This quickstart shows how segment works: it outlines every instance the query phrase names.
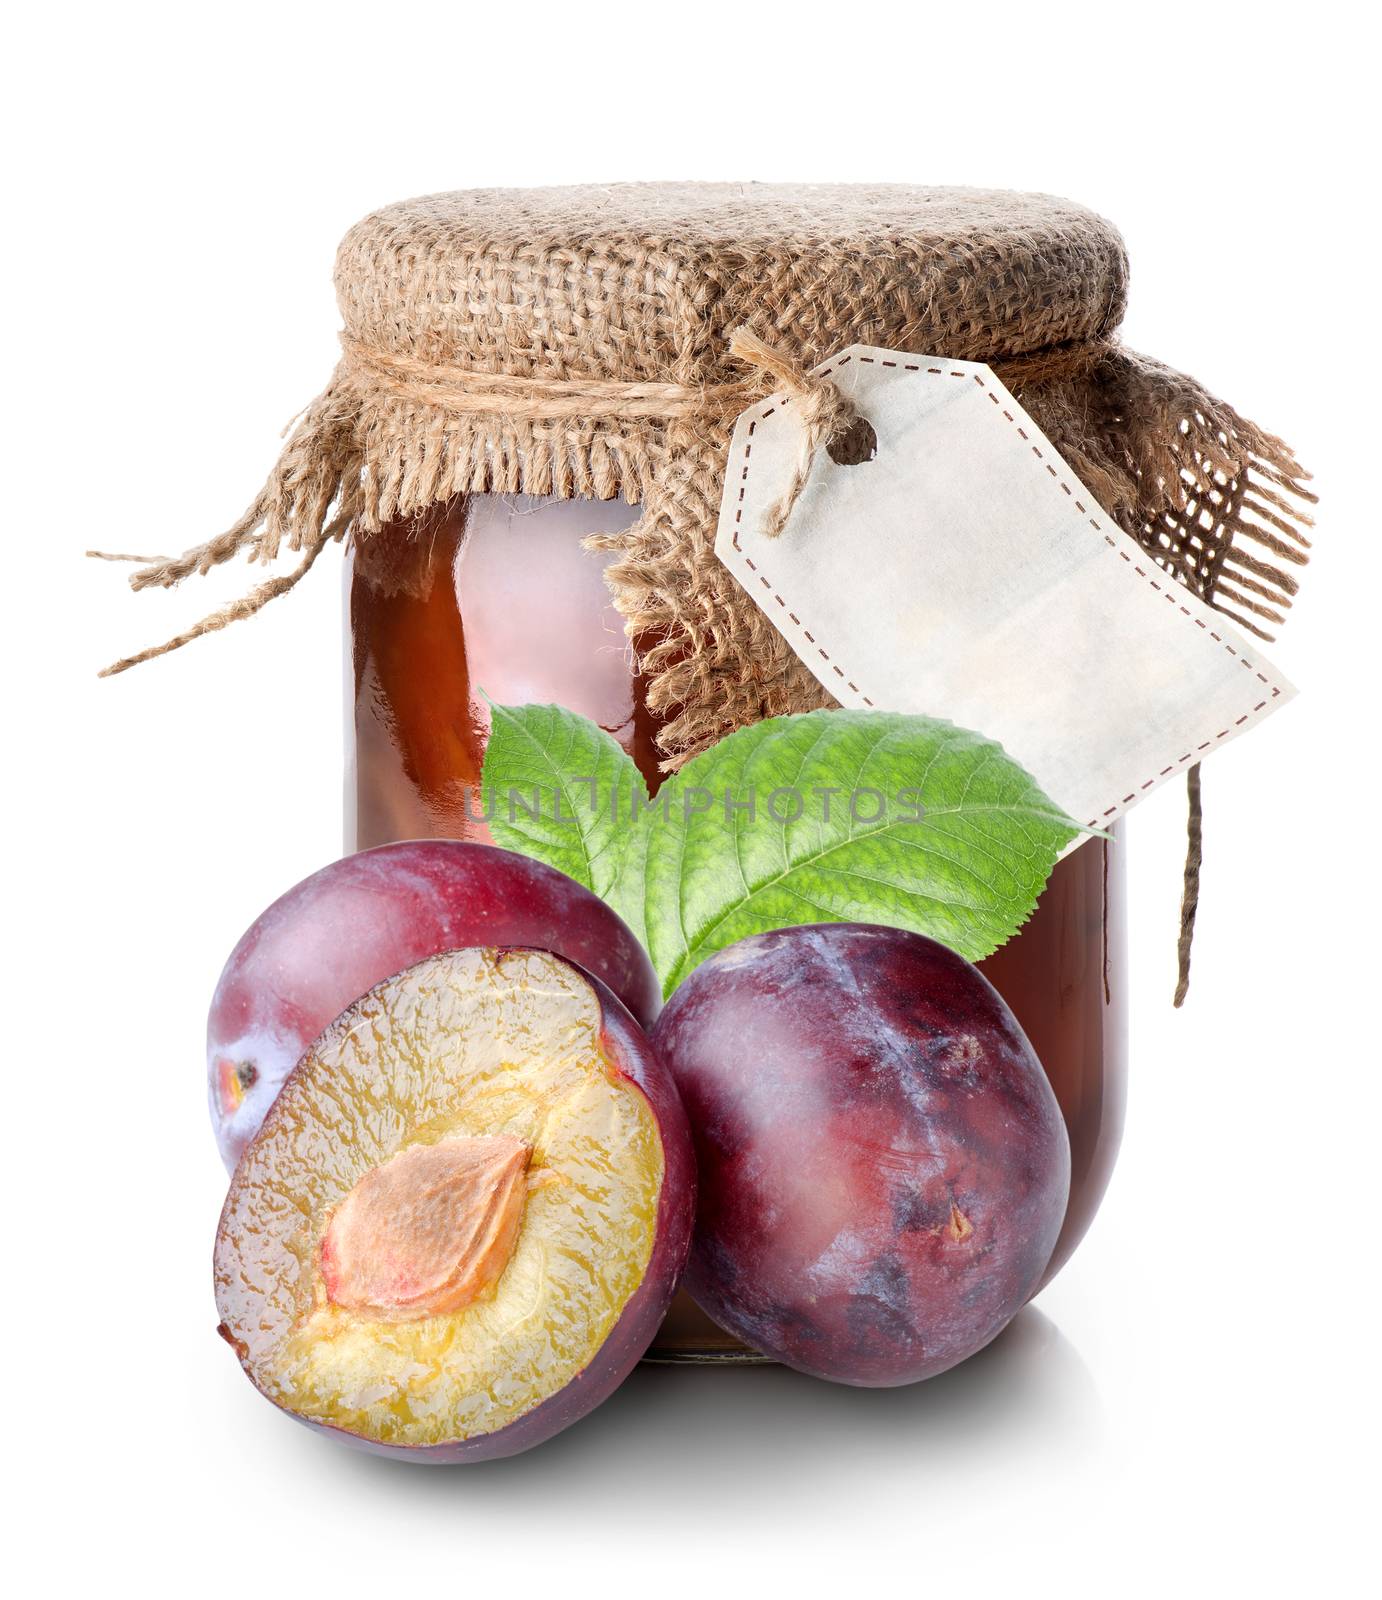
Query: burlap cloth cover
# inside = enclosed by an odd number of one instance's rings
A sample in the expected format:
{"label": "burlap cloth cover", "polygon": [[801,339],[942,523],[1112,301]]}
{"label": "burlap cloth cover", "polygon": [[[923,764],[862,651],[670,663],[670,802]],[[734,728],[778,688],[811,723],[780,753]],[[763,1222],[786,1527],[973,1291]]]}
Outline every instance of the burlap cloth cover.
{"label": "burlap cloth cover", "polygon": [[598,541],[617,553],[607,576],[638,650],[669,766],[763,716],[814,709],[831,700],[712,553],[731,422],[764,385],[728,352],[729,335],[744,324],[804,368],[855,342],[993,363],[1107,511],[1167,569],[1249,632],[1267,639],[1290,603],[1304,556],[1303,474],[1289,450],[1187,377],[1115,343],[1127,292],[1128,258],[1117,230],[1086,208],[1049,196],[954,188],[689,184],[474,191],[433,195],[382,208],[349,230],[335,261],[344,354],[326,389],[301,415],[267,484],[240,522],[216,540],[135,574],[134,586],[170,585],[240,553],[270,562],[285,548],[302,553],[298,570],[274,579],[174,641],[115,664],[116,671],[250,613],[297,581],[330,539],[365,540],[384,523],[467,491],[641,500],[646,512],[632,529]]}

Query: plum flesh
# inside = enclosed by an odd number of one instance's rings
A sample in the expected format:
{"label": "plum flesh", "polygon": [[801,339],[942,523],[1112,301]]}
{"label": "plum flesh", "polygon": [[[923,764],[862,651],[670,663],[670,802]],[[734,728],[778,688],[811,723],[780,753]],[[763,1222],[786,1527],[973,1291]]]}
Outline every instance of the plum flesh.
{"label": "plum flesh", "polygon": [[[666,1309],[689,1249],[695,1190],[689,1131],[672,1081],[636,1023],[609,989],[547,952],[463,950],[432,957],[377,986],[326,1030],[288,1080],[236,1170],[218,1229],[214,1274],[222,1329],[256,1387],[293,1417],[365,1448],[418,1461],[451,1462],[509,1455],[542,1441],[588,1412],[617,1386],[646,1349]],[[475,1241],[495,1196],[507,1222]]]}
{"label": "plum flesh", "polygon": [[752,937],[717,954],[693,972],[663,1010],[652,1035],[678,1086],[692,1126],[699,1172],[699,1215],[685,1286],[718,1324],[761,1352],[812,1375],[859,1385],[896,1385],[929,1377],[963,1360],[994,1337],[1035,1290],[1060,1232],[1069,1188],[1069,1144],[1055,1097],[1025,1037],[996,991],[970,964],[943,946],[912,933],[862,924],[795,927]]}
{"label": "plum flesh", "polygon": [[288,1075],[313,1039],[350,1004],[378,982],[439,951],[470,946],[549,948],[582,966],[610,987],[643,1026],[649,1024],[661,1006],[658,982],[645,950],[615,912],[574,880],[534,860],[492,846],[452,841],[415,841],[386,845],[339,860],[302,881],[268,908],[242,937],[225,965],[211,1004],[207,1034],[208,1093],[213,1126],[226,1168],[232,1168]]}

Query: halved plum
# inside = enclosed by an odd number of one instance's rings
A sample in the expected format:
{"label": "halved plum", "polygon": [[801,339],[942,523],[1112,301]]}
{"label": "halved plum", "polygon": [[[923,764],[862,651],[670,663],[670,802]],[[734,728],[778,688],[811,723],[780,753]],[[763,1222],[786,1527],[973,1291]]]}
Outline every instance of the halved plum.
{"label": "halved plum", "polygon": [[243,935],[225,965],[211,1004],[207,1034],[208,1092],[213,1125],[226,1168],[233,1166],[303,1051],[337,1015],[373,985],[416,962],[444,950],[470,946],[550,948],[576,962],[612,988],[642,1026],[650,1025],[660,1006],[660,989],[649,958],[634,934],[603,901],[569,877],[535,860],[492,846],[445,839],[391,844],[343,858],[312,874],[275,901]]}
{"label": "halved plum", "polygon": [[602,983],[545,950],[467,949],[430,957],[376,986],[327,1028],[290,1076],[236,1169],[217,1232],[214,1280],[223,1333],[260,1391],[295,1418],[378,1453],[447,1463],[509,1455],[539,1443],[593,1409],[621,1382],[652,1340],[685,1264],[694,1210],[694,1170],[688,1126],[669,1074],[626,1008]]}

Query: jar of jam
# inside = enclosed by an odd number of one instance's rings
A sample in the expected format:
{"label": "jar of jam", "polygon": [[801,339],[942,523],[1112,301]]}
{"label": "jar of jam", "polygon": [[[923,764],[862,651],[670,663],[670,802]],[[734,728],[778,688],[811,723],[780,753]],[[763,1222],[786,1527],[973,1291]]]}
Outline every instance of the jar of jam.
{"label": "jar of jam", "polygon": [[[341,355],[324,389],[301,411],[265,484],[237,524],[179,556],[154,560],[134,576],[135,587],[170,587],[240,556],[297,561],[188,629],[111,664],[116,673],[220,630],[290,591],[337,541],[350,549],[347,850],[413,837],[486,838],[478,792],[491,703],[560,703],[609,731],[655,789],[662,769],[766,718],[827,708],[832,696],[714,551],[737,418],[786,379],[788,394],[853,344],[992,366],[1111,523],[1137,544],[1167,601],[1183,589],[1264,640],[1290,607],[1306,543],[1298,523],[1311,495],[1290,449],[1183,373],[1127,348],[1118,337],[1128,291],[1128,252],[1115,226],[1083,205],[1051,195],[930,186],[695,182],[455,191],[386,204],[348,229],[335,260]],[[1066,1262],[1099,1206],[1119,1144],[1125,1089],[1124,845],[1116,829],[1057,862],[1031,919],[982,966],[1016,1014],[1048,1073],[1068,1125],[1074,1165],[1068,1214],[1049,1272]],[[745,1355],[683,1301],[663,1328],[661,1355]],[[1183,995],[1198,878],[1198,766],[1191,765],[1189,846],[1179,954]]]}
{"label": "jar of jam", "polygon": [[[482,494],[460,497],[384,527],[353,551],[348,580],[353,715],[347,721],[352,773],[347,785],[347,851],[416,836],[486,840],[478,787],[489,719],[488,703],[558,703],[596,722],[623,746],[653,789],[660,779],[656,733],[631,645],[603,577],[606,557],[583,546],[584,537],[630,526],[640,509],[622,502]],[[1072,1188],[1066,1224],[1047,1275],[1059,1270],[1089,1226],[1109,1180],[1121,1133],[1126,1074],[1123,841],[1089,840],[1058,863],[1032,919],[982,967],[1011,1006],[1047,1070],[1068,1125],[1072,1151]],[[666,1359],[746,1359],[748,1354],[683,1295],[673,1307],[652,1355]]]}

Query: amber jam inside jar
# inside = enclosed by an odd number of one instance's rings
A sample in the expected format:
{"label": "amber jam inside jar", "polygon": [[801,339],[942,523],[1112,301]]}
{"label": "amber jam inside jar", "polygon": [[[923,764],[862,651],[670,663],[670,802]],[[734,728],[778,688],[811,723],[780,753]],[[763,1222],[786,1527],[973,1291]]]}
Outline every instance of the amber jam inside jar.
{"label": "amber jam inside jar", "polygon": [[[347,850],[420,836],[487,839],[477,789],[489,719],[485,696],[498,703],[557,702],[595,721],[618,739],[654,788],[658,780],[655,722],[647,710],[631,648],[602,576],[606,558],[582,548],[583,535],[631,525],[638,508],[616,503],[481,495],[439,506],[360,541],[348,574],[354,714],[348,726],[353,775],[347,784]],[[1122,1130],[1126,1068],[1124,878],[1122,841],[1090,840],[1058,863],[1029,923],[981,967],[1015,1012],[1049,1075],[1067,1123],[1072,1146],[1072,1188],[1067,1219],[1047,1276],[1059,1271],[1087,1229],[1106,1189]],[[652,1354],[666,1358],[737,1358],[744,1352],[683,1294],[674,1305]]]}

